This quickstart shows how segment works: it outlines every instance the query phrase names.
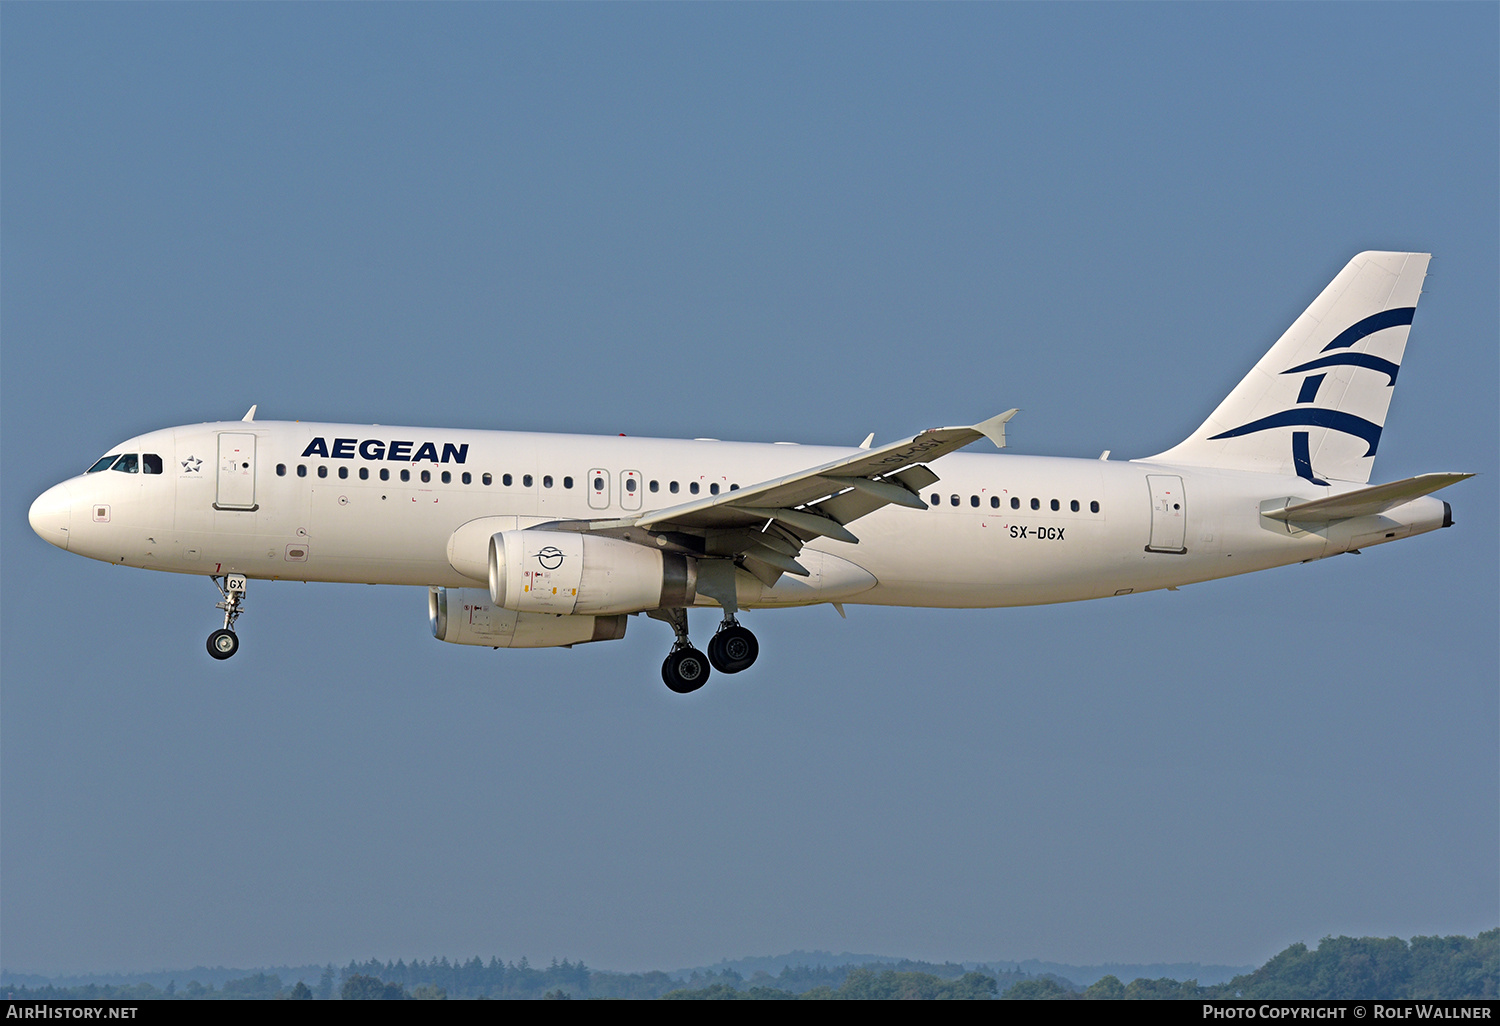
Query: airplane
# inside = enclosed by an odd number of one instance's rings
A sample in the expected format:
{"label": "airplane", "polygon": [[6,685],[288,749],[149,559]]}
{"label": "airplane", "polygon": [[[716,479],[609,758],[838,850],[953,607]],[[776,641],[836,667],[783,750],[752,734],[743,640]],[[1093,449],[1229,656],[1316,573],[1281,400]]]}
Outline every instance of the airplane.
{"label": "airplane", "polygon": [[[226,660],[240,649],[236,630],[250,579],[426,586],[432,635],[444,642],[505,648],[563,647],[622,638],[632,614],[668,623],[676,637],[661,669],[666,687],[683,695],[703,687],[712,672],[739,673],[757,661],[759,642],[739,621],[740,611],[823,604],[967,608],[1030,605],[1110,597],[1180,586],[1360,550],[1453,525],[1451,506],[1430,494],[1473,474],[1431,473],[1373,487],[1368,484],[1430,254],[1366,251],[1354,257],[1196,430],[1162,454],[1126,461],[957,452],[982,438],[1003,449],[1012,409],[971,426],[930,429],[889,445],[845,447],[260,421],[253,405],[242,420],[161,429],[123,441],[85,470],[42,493],[29,509],[34,532],[59,548],[108,563],[209,577],[219,590],[224,624],[207,638],[210,656]],[[716,606],[722,617],[704,656],[689,639],[687,609]]]}

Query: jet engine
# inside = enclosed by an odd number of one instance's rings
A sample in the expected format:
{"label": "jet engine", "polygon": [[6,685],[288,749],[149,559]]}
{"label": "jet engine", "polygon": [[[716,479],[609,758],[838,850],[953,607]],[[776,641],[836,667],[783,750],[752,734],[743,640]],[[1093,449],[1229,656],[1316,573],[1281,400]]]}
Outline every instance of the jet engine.
{"label": "jet engine", "polygon": [[574,532],[515,530],[493,534],[489,547],[489,593],[492,604],[515,611],[556,614],[612,614],[692,605],[696,597],[696,562],[689,557],[610,538]]}
{"label": "jet engine", "polygon": [[429,590],[429,614],[433,636],[444,642],[504,648],[530,648],[563,647],[596,641],[616,640],[625,637],[628,616],[557,615],[549,613],[523,612],[494,607],[484,589],[453,589],[432,586]]}

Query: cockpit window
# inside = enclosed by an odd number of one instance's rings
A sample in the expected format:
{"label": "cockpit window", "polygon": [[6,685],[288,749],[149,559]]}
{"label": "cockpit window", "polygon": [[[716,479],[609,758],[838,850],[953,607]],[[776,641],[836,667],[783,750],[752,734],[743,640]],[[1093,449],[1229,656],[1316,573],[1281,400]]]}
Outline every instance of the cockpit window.
{"label": "cockpit window", "polygon": [[123,454],[111,469],[117,472],[132,473],[139,473],[139,462],[137,454]]}
{"label": "cockpit window", "polygon": [[119,458],[119,454],[111,454],[101,458],[92,466],[85,473],[96,473],[107,469]]}
{"label": "cockpit window", "polygon": [[149,474],[161,474],[163,471],[163,465],[162,458],[157,454],[146,453],[142,455],[142,468],[144,473]]}

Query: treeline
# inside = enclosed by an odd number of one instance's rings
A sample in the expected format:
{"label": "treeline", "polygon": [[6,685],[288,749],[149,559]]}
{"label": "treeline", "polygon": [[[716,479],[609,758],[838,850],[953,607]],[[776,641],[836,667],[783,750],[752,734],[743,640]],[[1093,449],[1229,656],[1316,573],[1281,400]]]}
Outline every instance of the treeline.
{"label": "treeline", "polygon": [[1356,1000],[1383,999],[1432,1000],[1500,997],[1500,928],[1471,937],[1415,937],[1408,943],[1398,938],[1325,938],[1314,950],[1301,943],[1291,945],[1254,972],[1236,977],[1228,983],[1204,987],[1192,981],[1138,979],[1127,984],[1109,975],[1084,989],[1062,987],[1054,980],[1022,981],[1004,992],[1005,999],[1143,999]]}
{"label": "treeline", "polygon": [[[220,990],[193,979],[180,989],[173,981],[163,988],[148,983],[128,984],[87,984],[67,987],[47,986],[6,986],[1,993],[9,1000],[97,1000],[120,1001],[186,1000],[228,999],[235,1000],[251,999],[256,1000],[287,998],[294,996],[292,992],[285,990],[278,975],[261,972],[243,978],[227,980]],[[325,971],[325,978],[330,984],[325,993],[332,997],[331,976]],[[298,985],[312,998],[314,992],[299,980]]]}
{"label": "treeline", "polygon": [[524,957],[517,962],[478,959],[349,963],[341,972],[328,964],[315,986],[300,979],[287,988],[276,974],[259,973],[225,981],[220,988],[191,981],[179,989],[174,981],[162,989],[150,984],[5,987],[2,994],[13,1000],[113,1000],[122,1001],[232,999],[328,1000],[487,999],[864,999],[1048,999],[1061,1000],[1208,999],[1467,999],[1500,997],[1500,928],[1474,937],[1356,938],[1325,938],[1316,948],[1294,943],[1257,970],[1220,985],[1200,986],[1195,980],[1137,979],[1127,984],[1109,975],[1084,989],[1060,977],[910,961],[834,967],[785,966],[777,976],[760,970],[747,979],[732,969],[695,971],[684,980],[660,971],[628,974],[592,970],[580,962],[554,961],[546,967],[534,967]]}
{"label": "treeline", "polygon": [[1000,988],[1035,978],[1022,972],[970,971],[960,964],[908,961],[835,966],[786,966],[775,976],[760,970],[747,979],[731,968],[695,970],[684,979],[659,971],[629,974],[590,970],[583,962],[555,961],[545,968],[533,966],[524,958],[507,964],[497,958],[450,962],[446,957],[429,961],[351,962],[341,972],[328,965],[314,987],[300,980],[288,988],[276,974],[261,973],[226,981],[219,990],[193,980],[180,990],[174,983],[162,989],[148,984],[63,987],[6,987],[5,996],[19,1000],[68,999],[112,1000],[237,999],[322,1000],[501,999],[703,999],[746,998],[875,999],[966,999],[994,997]]}
{"label": "treeline", "polygon": [[[814,995],[818,997],[838,997],[840,992],[849,993],[851,979],[855,979],[854,988],[863,987],[871,976],[894,973],[914,983],[921,977],[923,987],[930,989],[945,987],[963,978],[972,972],[959,963],[932,963],[908,960],[893,962],[873,962],[860,965],[848,964],[836,966],[784,966],[780,973],[774,976],[765,971],[757,971],[747,979],[733,969],[694,971],[686,980],[674,983],[674,989],[662,995],[673,999],[696,998],[699,991],[713,990],[718,995],[727,987],[744,992],[784,992],[785,996]],[[994,982],[993,993],[1018,981],[1031,979],[1030,974],[995,970],[981,964],[978,974]],[[781,995],[761,993],[760,997]]]}
{"label": "treeline", "polygon": [[669,1000],[708,1000],[731,999],[767,1000],[972,1000],[994,998],[999,990],[996,977],[975,971],[967,972],[957,979],[949,980],[924,972],[861,967],[850,970],[837,988],[821,985],[797,992],[760,984],[738,989],[726,983],[717,983],[706,988],[673,990],[662,996]]}
{"label": "treeline", "polygon": [[362,964],[351,961],[341,974],[345,979],[357,975],[371,977],[412,990],[423,986],[437,988],[450,998],[531,999],[559,990],[577,997],[654,997],[679,984],[662,972],[629,975],[606,973],[589,969],[582,961],[554,960],[546,967],[533,967],[526,958],[507,963],[493,957],[487,963],[476,956],[465,961],[442,959],[383,962],[372,959]]}
{"label": "treeline", "polygon": [[[554,961],[546,969],[533,966],[524,958],[517,963],[483,962],[478,958],[453,963],[443,960],[352,963],[342,971],[344,979],[377,980],[404,988],[414,997],[424,988],[435,988],[448,998],[530,999],[540,998],[605,999],[765,997],[876,997],[890,991],[917,997],[991,997],[1002,987],[1031,977],[1023,973],[996,972],[986,967],[974,974],[958,963],[931,963],[907,961],[851,966],[786,966],[775,976],[760,970],[747,979],[732,968],[695,970],[684,979],[661,972],[626,974],[591,970],[581,962]],[[878,976],[889,977],[877,987],[869,982]],[[375,996],[367,983],[359,996]],[[346,986],[341,996],[350,997]]]}

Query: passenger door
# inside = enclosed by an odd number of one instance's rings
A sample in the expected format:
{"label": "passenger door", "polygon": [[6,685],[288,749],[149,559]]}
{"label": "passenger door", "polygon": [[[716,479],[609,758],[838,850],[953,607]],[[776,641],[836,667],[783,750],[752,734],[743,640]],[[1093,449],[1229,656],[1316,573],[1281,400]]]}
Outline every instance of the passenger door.
{"label": "passenger door", "polygon": [[1174,475],[1148,475],[1147,479],[1151,495],[1152,511],[1150,543],[1146,546],[1146,551],[1179,554],[1186,553],[1185,543],[1186,505],[1182,479]]}
{"label": "passenger door", "polygon": [[213,506],[220,510],[255,510],[255,459],[256,437],[253,433],[223,432],[218,435],[218,466],[217,499]]}

